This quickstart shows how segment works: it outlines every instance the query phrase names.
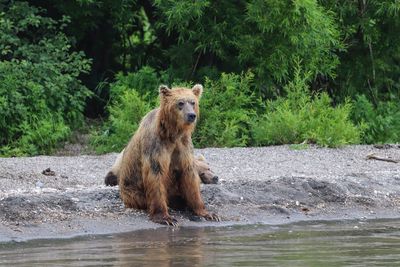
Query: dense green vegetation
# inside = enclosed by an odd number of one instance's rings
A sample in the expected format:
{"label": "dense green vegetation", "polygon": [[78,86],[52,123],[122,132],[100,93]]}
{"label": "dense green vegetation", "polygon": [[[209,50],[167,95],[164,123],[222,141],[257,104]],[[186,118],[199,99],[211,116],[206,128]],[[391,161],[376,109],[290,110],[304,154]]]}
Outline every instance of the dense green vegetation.
{"label": "dense green vegetation", "polygon": [[27,154],[48,153],[61,141],[66,139],[73,128],[83,124],[83,113],[86,97],[92,94],[78,79],[81,73],[87,73],[90,69],[90,61],[84,57],[83,53],[71,51],[70,41],[62,31],[68,22],[68,18],[64,17],[57,21],[41,15],[45,12],[38,8],[30,7],[26,2],[15,2],[0,12],[0,144],[0,153],[6,155],[20,155]]}
{"label": "dense green vegetation", "polygon": [[356,126],[350,121],[350,116],[352,109],[351,103],[347,100],[335,107],[332,106],[332,100],[326,92],[310,94],[306,78],[302,78],[296,70],[294,80],[284,87],[286,93],[286,97],[279,97],[276,101],[267,101],[267,109],[260,119],[255,121],[253,125],[254,139],[257,145],[283,144],[308,142],[317,144],[323,146],[335,147],[341,145],[359,143],[362,130],[362,125]]}
{"label": "dense green vegetation", "polygon": [[102,125],[93,131],[91,144],[99,152],[116,151],[125,146],[144,113],[157,105],[157,89],[160,84],[179,85],[204,84],[205,90],[201,104],[202,113],[194,139],[195,146],[249,146],[307,142],[332,147],[355,143],[400,143],[400,2],[396,0],[333,1],[329,0],[265,0],[218,1],[132,0],[10,1],[0,0],[0,154],[12,156],[49,153],[85,123],[84,116],[102,120]]}

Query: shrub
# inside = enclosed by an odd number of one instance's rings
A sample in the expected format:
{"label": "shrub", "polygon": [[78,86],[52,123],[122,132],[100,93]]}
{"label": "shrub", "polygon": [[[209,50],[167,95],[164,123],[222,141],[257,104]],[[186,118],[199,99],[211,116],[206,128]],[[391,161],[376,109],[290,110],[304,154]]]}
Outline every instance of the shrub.
{"label": "shrub", "polygon": [[70,52],[70,41],[61,31],[68,19],[64,18],[58,22],[43,16],[43,11],[30,6],[25,2],[13,2],[0,8],[0,133],[0,154],[8,156],[17,155],[28,155],[46,153],[50,151],[61,141],[67,138],[70,132],[70,128],[79,125],[83,122],[83,112],[85,100],[90,94],[89,90],[83,86],[78,78],[80,74],[85,73],[89,70],[89,62],[82,53]]}
{"label": "shrub", "polygon": [[150,102],[154,101],[158,97],[158,93],[157,88],[162,84],[166,84],[170,81],[168,75],[164,72],[157,72],[152,67],[145,66],[136,72],[125,74],[119,72],[116,76],[116,80],[111,89],[110,90],[110,94],[112,99],[116,99],[127,90],[131,89],[135,89],[140,95]]}
{"label": "shrub", "polygon": [[111,100],[106,108],[109,114],[108,119],[100,129],[92,133],[91,144],[97,153],[113,152],[121,151],[128,142],[138,127],[141,120],[144,115],[157,105],[158,97],[158,93],[157,89],[161,83],[165,83],[167,75],[156,73],[155,70],[149,67],[145,67],[134,73],[129,73],[125,75],[121,73],[116,76],[116,81],[110,85],[110,90]]}
{"label": "shrub", "polygon": [[332,106],[332,101],[326,92],[315,97],[314,101],[311,102],[310,109],[311,109],[305,119],[307,122],[307,130],[303,136],[303,139],[313,143],[316,143],[322,146],[336,147],[348,144],[356,144],[360,142],[360,137],[362,133],[362,127],[355,126],[350,119],[350,116],[352,108],[352,104],[347,100],[342,104],[338,105],[335,107]]}
{"label": "shrub", "polygon": [[379,101],[375,107],[367,98],[365,95],[357,95],[354,104],[352,115],[353,120],[357,123],[361,123],[365,124],[365,131],[363,137],[363,142],[368,144],[377,143],[396,143],[400,142],[400,100],[393,97],[391,100],[385,101]]}
{"label": "shrub", "polygon": [[242,75],[230,74],[222,74],[218,80],[214,80],[206,79],[205,88],[201,102],[201,110],[200,119],[193,137],[195,145],[199,147],[222,147],[245,146],[249,144],[251,138],[250,133],[250,122],[255,115],[257,110],[261,105],[261,101],[254,96],[253,91],[253,74],[247,73]]}
{"label": "shrub", "polygon": [[[215,80],[206,79],[204,91],[201,102],[201,113],[197,128],[193,136],[193,141],[196,147],[226,147],[256,145],[265,145],[295,143],[306,141],[324,146],[334,147],[346,144],[358,143],[362,129],[354,125],[349,118],[352,108],[351,102],[347,101],[343,104],[333,107],[329,96],[325,93],[317,94],[313,96],[309,93],[306,78],[302,79],[298,71],[294,81],[289,83],[285,88],[287,95],[276,100],[267,102],[266,107],[254,94],[253,75],[249,73],[240,75],[234,74],[222,74],[219,79]],[[160,75],[149,75],[149,71],[118,76],[118,80],[111,85],[111,94],[114,98],[108,108],[110,115],[108,120],[100,131],[95,133],[92,139],[92,143],[98,152],[120,151],[127,143],[138,126],[141,119],[151,108],[157,106],[157,98],[153,92],[151,98],[143,86],[140,94],[135,88],[130,87],[135,79],[142,80],[141,75],[154,78],[148,83],[154,86],[160,84]],[[179,83],[174,85],[190,87],[190,83]],[[257,119],[257,113],[261,115]]]}
{"label": "shrub", "polygon": [[118,99],[109,106],[107,107],[110,114],[108,120],[99,132],[94,132],[92,136],[91,145],[95,148],[96,152],[100,153],[121,151],[128,142],[133,134],[137,129],[143,116],[151,110],[151,105],[144,99],[140,96],[136,90],[126,88],[126,91],[122,92]]}
{"label": "shrub", "polygon": [[285,88],[288,96],[278,98],[277,100],[268,102],[266,113],[253,123],[252,128],[254,139],[256,145],[269,145],[295,143],[301,143],[305,141],[323,146],[336,147],[341,145],[358,143],[360,138],[361,129],[353,124],[349,118],[352,108],[351,102],[347,101],[344,104],[333,107],[330,98],[326,93],[316,94],[313,97],[308,90],[307,82],[307,78],[301,78],[298,70],[292,83],[291,81]]}
{"label": "shrub", "polygon": [[[253,76],[250,72],[244,75],[222,74],[220,78],[215,81],[207,79],[205,85],[205,90],[201,102],[201,111],[200,120],[194,135],[194,144],[199,147],[212,146],[245,146],[249,143],[250,135],[250,126],[249,122],[256,112],[255,110],[261,102],[252,95],[252,82]],[[147,69],[125,75],[118,75],[117,81],[110,86],[112,100],[107,108],[110,114],[108,119],[101,130],[93,133],[91,142],[97,152],[101,153],[121,150],[127,143],[138,126],[141,119],[151,108],[157,106],[158,99],[157,90],[159,84],[163,83],[163,74],[156,74],[152,69]],[[190,83],[173,83],[173,86],[183,86],[190,87]],[[154,88],[146,88],[145,83]],[[148,79],[146,83],[138,82]],[[139,86],[138,90],[133,86]]]}

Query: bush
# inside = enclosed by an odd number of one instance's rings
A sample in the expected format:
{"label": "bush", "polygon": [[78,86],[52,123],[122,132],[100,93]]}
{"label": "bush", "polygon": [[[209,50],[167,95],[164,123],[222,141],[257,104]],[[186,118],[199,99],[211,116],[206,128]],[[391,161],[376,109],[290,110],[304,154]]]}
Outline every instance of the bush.
{"label": "bush", "polygon": [[164,72],[157,73],[152,67],[145,66],[136,72],[125,74],[119,72],[116,76],[116,80],[111,89],[110,90],[111,99],[117,99],[121,95],[127,90],[132,89],[136,90],[139,95],[143,97],[147,100],[151,102],[155,101],[158,97],[158,93],[157,88],[162,84],[166,84],[170,81],[168,75]]}
{"label": "bush", "polygon": [[0,133],[0,154],[8,156],[17,155],[30,155],[50,152],[60,141],[64,140],[69,136],[70,128],[80,125],[83,121],[83,112],[85,100],[90,94],[89,90],[82,85],[78,77],[89,70],[89,62],[82,53],[70,52],[70,41],[61,31],[68,19],[64,18],[58,22],[46,17],[42,16],[43,11],[30,6],[25,2],[12,2],[5,6],[0,6]]}
{"label": "bush", "polygon": [[363,123],[366,127],[363,137],[363,143],[371,144],[374,143],[400,143],[400,100],[395,98],[387,101],[379,101],[375,107],[367,98],[365,95],[357,95],[354,104],[352,115],[353,120],[357,123]]}
{"label": "bush", "polygon": [[323,146],[334,147],[349,144],[359,143],[361,130],[352,123],[349,118],[352,108],[351,102],[347,101],[344,104],[333,107],[329,96],[325,93],[317,94],[312,96],[308,89],[307,82],[307,78],[301,78],[298,70],[292,83],[291,81],[285,88],[287,96],[267,103],[267,109],[264,115],[253,123],[252,127],[254,139],[256,145],[269,145],[295,143],[301,143],[305,141]]}
{"label": "bush", "polygon": [[206,78],[204,94],[201,100],[200,109],[201,110],[200,119],[193,137],[195,146],[202,147],[222,147],[245,146],[249,144],[251,140],[250,131],[250,123],[261,105],[261,101],[255,97],[253,85],[253,74],[247,73],[242,75],[230,74],[222,74],[220,78],[214,81]]}
{"label": "bush", "polygon": [[[249,73],[240,75],[232,74],[222,74],[219,79],[215,80],[206,79],[205,88],[200,105],[201,109],[199,122],[193,136],[193,142],[196,147],[226,147],[256,145],[267,145],[309,142],[324,146],[335,147],[346,144],[359,143],[361,128],[354,125],[348,118],[353,106],[348,101],[341,105],[333,107],[329,96],[325,93],[317,94],[313,97],[308,91],[307,78],[301,79],[298,71],[294,80],[285,87],[288,96],[267,102],[267,107],[254,94],[253,75]],[[136,80],[144,80],[143,76],[152,78],[147,83],[156,87],[160,82],[161,76],[154,73],[142,71],[125,75],[119,75],[117,81],[111,85],[111,94],[114,98],[108,108],[110,115],[108,120],[102,129],[93,135],[92,143],[98,153],[122,150],[138,127],[141,118],[153,107],[157,106],[157,98],[153,92],[151,98],[144,84],[140,93],[132,87]],[[190,87],[190,83],[179,83],[174,85]],[[257,113],[261,115],[257,119]]]}
{"label": "bush", "polygon": [[91,143],[97,153],[114,152],[121,151],[126,145],[138,127],[143,116],[151,110],[151,105],[138,94],[136,90],[126,88],[127,90],[122,93],[116,101],[111,104],[108,108],[110,115],[108,120],[100,131],[100,132],[93,132]]}
{"label": "bush", "polygon": [[[225,146],[246,146],[250,140],[250,126],[249,122],[256,112],[255,110],[261,102],[255,98],[251,92],[253,75],[248,73],[243,75],[222,74],[219,80],[214,81],[207,79],[205,85],[205,90],[201,102],[201,112],[200,119],[193,137],[195,145],[199,147],[212,146],[220,147]],[[113,98],[108,108],[110,115],[104,126],[101,130],[94,133],[91,142],[97,152],[101,153],[121,150],[127,143],[137,128],[142,117],[153,107],[158,105],[157,87],[162,83],[165,76],[156,73],[152,70],[147,68],[138,72],[125,75],[117,75],[118,79],[115,83],[111,84],[110,91]],[[190,87],[190,83],[174,83],[174,86],[183,86]],[[147,84],[155,88],[146,88],[145,83],[137,82],[147,80]]]}
{"label": "bush", "polygon": [[116,81],[110,85],[110,90],[111,100],[107,108],[109,114],[109,118],[104,124],[101,129],[92,133],[91,144],[97,153],[114,152],[121,151],[128,142],[138,127],[143,116],[157,105],[158,97],[158,93],[157,89],[161,83],[166,83],[162,80],[167,79],[165,74],[157,74],[153,68],[145,67],[134,73],[129,73],[125,75],[121,73],[116,76]]}

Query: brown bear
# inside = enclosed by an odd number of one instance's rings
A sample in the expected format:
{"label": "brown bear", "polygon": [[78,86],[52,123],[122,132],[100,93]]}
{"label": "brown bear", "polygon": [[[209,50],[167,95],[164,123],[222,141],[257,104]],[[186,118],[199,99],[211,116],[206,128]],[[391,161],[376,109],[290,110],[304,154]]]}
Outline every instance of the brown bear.
{"label": "brown bear", "polygon": [[210,168],[203,155],[199,155],[195,160],[195,168],[197,171],[201,180],[204,184],[217,184],[219,179],[217,175],[215,175],[213,171]]}
{"label": "brown bear", "polygon": [[169,201],[178,198],[182,198],[195,215],[203,217],[207,220],[219,220],[218,216],[210,213],[206,210],[200,194],[200,179],[198,173],[195,169],[193,147],[191,136],[199,114],[199,102],[203,89],[202,85],[195,85],[192,89],[182,88],[175,88],[171,89],[163,85],[159,87],[160,107],[149,112],[142,120],[138,129],[128,144],[122,156],[118,175],[120,195],[126,207],[147,210],[152,221],[163,224],[176,225],[178,221],[169,215],[168,210]]}
{"label": "brown bear", "polygon": [[[204,184],[217,184],[219,179],[210,168],[204,157],[204,156],[201,155],[196,158],[195,159],[194,163],[195,165],[195,169],[198,173],[201,180]],[[114,164],[111,169],[107,174],[104,180],[105,181],[105,185],[110,186],[114,186],[118,185],[118,174],[121,162],[122,156],[124,152],[124,149],[117,157],[117,158]]]}

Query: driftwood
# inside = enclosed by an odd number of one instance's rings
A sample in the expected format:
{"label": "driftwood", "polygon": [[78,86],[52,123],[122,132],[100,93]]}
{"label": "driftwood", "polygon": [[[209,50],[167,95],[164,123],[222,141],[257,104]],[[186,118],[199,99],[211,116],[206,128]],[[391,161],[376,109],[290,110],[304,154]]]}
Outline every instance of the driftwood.
{"label": "driftwood", "polygon": [[400,161],[398,160],[387,158],[381,157],[373,153],[372,153],[368,155],[367,154],[367,159],[370,160],[372,159],[382,161],[390,162],[395,163],[399,163]]}

